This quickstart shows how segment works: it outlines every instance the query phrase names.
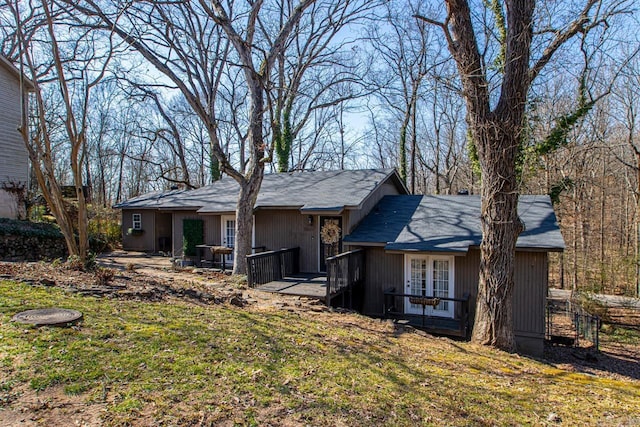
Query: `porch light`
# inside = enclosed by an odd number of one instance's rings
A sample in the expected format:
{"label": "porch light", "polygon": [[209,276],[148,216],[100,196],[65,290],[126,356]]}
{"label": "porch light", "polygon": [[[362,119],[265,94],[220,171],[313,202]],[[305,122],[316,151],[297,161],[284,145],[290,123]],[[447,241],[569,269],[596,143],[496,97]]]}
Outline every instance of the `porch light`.
{"label": "porch light", "polygon": [[312,215],[308,215],[307,219],[308,225],[312,225],[313,223],[313,217]]}

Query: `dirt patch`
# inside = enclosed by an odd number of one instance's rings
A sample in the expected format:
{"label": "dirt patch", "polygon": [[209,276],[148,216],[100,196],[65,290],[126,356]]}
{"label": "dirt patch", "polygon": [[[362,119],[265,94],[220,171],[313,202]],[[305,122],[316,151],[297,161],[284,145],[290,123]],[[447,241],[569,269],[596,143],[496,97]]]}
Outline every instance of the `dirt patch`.
{"label": "dirt patch", "polygon": [[25,263],[21,262],[0,262],[0,277],[23,282],[36,286],[56,286],[71,292],[94,296],[151,301],[161,301],[170,298],[177,298],[204,305],[228,303],[238,307],[250,307],[257,310],[276,308],[291,311],[328,311],[320,301],[302,297],[290,296],[249,289],[244,276],[234,276],[209,269],[187,268],[177,269],[173,267],[170,258],[139,253],[128,253],[120,251],[100,256],[97,261],[100,268],[92,271],[82,271],[63,264],[55,265],[38,262]]}
{"label": "dirt patch", "polygon": [[20,390],[17,390],[15,402],[9,406],[3,406],[0,410],[0,422],[5,426],[23,426],[27,427],[36,426],[60,427],[75,426],[96,426],[102,424],[101,419],[106,404],[96,403],[87,403],[84,396],[71,396],[64,393],[62,387],[53,387],[38,393],[24,385]]}
{"label": "dirt patch", "polygon": [[103,297],[152,301],[161,301],[171,297],[187,299],[197,303],[208,304],[230,303],[242,307],[247,304],[242,295],[242,289],[226,276],[213,273],[208,277],[199,276],[183,273],[173,273],[149,274],[149,272],[158,270],[117,270],[102,267],[91,271],[80,271],[64,265],[56,266],[43,263],[0,263],[0,278],[6,278],[37,286],[55,286],[70,292]]}

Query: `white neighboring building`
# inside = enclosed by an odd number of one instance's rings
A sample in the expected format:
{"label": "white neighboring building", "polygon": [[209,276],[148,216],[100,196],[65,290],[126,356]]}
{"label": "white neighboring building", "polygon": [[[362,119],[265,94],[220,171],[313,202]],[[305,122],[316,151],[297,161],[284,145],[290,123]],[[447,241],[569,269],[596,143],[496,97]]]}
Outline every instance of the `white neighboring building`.
{"label": "white neighboring building", "polygon": [[[24,215],[24,206],[19,206],[16,195],[4,189],[8,186],[24,186],[26,192],[28,186],[29,174],[29,163],[28,154],[21,135],[18,129],[21,124],[21,104],[20,71],[7,59],[0,54],[0,217],[12,218],[14,219]],[[33,83],[25,77],[24,82],[25,88],[29,91],[33,90]]]}

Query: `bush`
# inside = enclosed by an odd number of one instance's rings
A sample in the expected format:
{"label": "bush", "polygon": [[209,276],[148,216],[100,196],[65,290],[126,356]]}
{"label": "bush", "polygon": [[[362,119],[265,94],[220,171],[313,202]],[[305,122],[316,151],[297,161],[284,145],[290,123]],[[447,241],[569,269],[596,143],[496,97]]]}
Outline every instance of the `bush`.
{"label": "bush", "polygon": [[100,253],[110,251],[120,246],[121,242],[121,228],[119,220],[118,213],[106,208],[90,208],[89,215],[90,218],[88,226],[89,242],[91,251],[95,253]]}
{"label": "bush", "polygon": [[48,223],[38,223],[22,220],[14,220],[6,218],[0,218],[0,235],[12,235],[28,237],[62,238],[64,237],[57,225]]}
{"label": "bush", "polygon": [[192,256],[196,255],[196,245],[203,244],[203,238],[204,232],[203,225],[203,221],[198,219],[183,219],[183,255],[188,256]]}
{"label": "bush", "polygon": [[579,293],[576,298],[576,301],[581,308],[588,313],[592,315],[598,316],[602,321],[610,321],[609,309],[605,304],[598,300],[594,298],[591,294],[587,293]]}

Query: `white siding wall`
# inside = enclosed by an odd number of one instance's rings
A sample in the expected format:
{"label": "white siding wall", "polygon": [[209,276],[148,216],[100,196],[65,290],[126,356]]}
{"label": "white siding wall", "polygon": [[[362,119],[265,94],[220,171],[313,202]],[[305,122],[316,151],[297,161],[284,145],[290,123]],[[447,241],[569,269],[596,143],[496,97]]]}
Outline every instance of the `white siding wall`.
{"label": "white siding wall", "polygon": [[[3,183],[11,182],[27,184],[28,178],[28,156],[21,136],[17,129],[21,122],[19,82],[15,75],[9,72],[4,65],[0,63],[0,188]],[[8,217],[15,218],[17,213],[17,207],[13,196],[1,190],[0,191],[0,204],[0,217]]]}

